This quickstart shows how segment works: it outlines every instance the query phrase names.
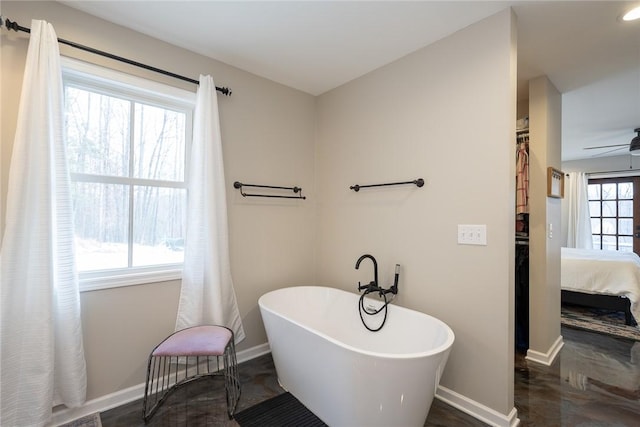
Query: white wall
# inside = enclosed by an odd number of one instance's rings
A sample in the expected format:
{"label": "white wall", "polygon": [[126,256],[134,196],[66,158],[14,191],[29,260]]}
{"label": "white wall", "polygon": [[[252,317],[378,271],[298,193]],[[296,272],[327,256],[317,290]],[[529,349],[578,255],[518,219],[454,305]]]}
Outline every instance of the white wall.
{"label": "white wall", "polygon": [[[355,291],[357,280],[371,281],[369,263],[358,271],[353,268],[358,256],[369,252],[378,258],[381,282],[391,283],[395,263],[402,265],[398,303],[434,315],[449,324],[457,335],[441,385],[505,415],[513,409],[513,334],[515,147],[516,84],[514,18],[508,9],[319,97],[317,148],[318,234],[317,276],[319,283]],[[488,246],[463,246],[457,244],[457,224],[487,224]],[[422,189],[410,186],[350,191],[349,185],[411,180],[420,177],[427,182]]]}
{"label": "white wall", "polygon": [[547,197],[547,168],[551,166],[559,170],[561,165],[561,95],[545,75],[529,81],[529,130],[530,134],[529,155],[529,203],[530,207],[529,226],[530,233],[529,248],[529,349],[526,356],[531,360],[550,365],[563,344],[560,334],[560,251],[562,238],[561,225],[561,199]]}
{"label": "white wall", "polygon": [[[237,347],[239,351],[267,342],[257,305],[258,297],[269,290],[289,285],[313,283],[315,202],[314,183],[315,100],[312,96],[90,16],[55,2],[12,2],[2,1],[2,14],[24,26],[31,26],[31,19],[45,19],[53,24],[58,36],[196,79],[201,74],[211,74],[218,85],[229,86],[233,91],[231,98],[218,95],[226,175],[232,270],[239,306],[248,337]],[[159,341],[173,331],[178,301],[180,281],[168,282],[82,293],[83,328],[88,370],[88,399],[94,399],[144,382],[147,355]],[[27,34],[3,30],[0,34],[2,61],[2,107],[0,197],[3,206],[6,199],[7,181],[28,38]],[[303,187],[307,201],[244,200],[231,186],[235,180],[253,183]],[[194,85],[148,72],[61,45],[60,53],[195,91]],[[3,230],[4,216],[3,210],[0,214]]]}

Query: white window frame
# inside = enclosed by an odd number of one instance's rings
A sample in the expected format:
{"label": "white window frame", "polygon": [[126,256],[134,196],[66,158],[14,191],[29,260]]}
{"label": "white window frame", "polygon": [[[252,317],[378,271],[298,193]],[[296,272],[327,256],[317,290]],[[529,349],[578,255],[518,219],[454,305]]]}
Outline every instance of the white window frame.
{"label": "white window frame", "polygon": [[[63,82],[93,91],[100,92],[110,95],[128,96],[152,105],[179,109],[187,112],[186,123],[185,160],[187,164],[190,156],[193,116],[196,97],[195,93],[88,63],[65,57],[61,58]],[[80,292],[176,280],[182,279],[182,263],[97,271],[79,272],[79,284]],[[188,163],[185,167],[184,184],[167,183],[168,187],[181,188],[186,188],[188,169]],[[82,181],[82,174],[71,174],[74,181]],[[107,177],[104,182],[111,181]]]}

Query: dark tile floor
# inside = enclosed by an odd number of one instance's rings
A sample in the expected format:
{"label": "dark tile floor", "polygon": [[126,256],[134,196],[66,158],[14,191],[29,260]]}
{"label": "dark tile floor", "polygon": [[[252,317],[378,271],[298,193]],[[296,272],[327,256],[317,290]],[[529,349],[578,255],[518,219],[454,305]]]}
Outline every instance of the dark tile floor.
{"label": "dark tile floor", "polygon": [[[522,354],[515,354],[515,403],[522,426],[640,426],[640,343],[589,332],[562,327],[565,344],[558,359],[551,367],[527,362]],[[222,382],[218,379],[196,382],[176,392],[146,425],[151,426],[237,426],[236,422],[227,418]],[[240,364],[242,394],[238,407],[239,411],[283,392],[278,384],[270,354]],[[480,421],[435,399],[425,426],[485,426]],[[141,400],[101,413],[102,425],[106,427],[130,427],[143,426]]]}

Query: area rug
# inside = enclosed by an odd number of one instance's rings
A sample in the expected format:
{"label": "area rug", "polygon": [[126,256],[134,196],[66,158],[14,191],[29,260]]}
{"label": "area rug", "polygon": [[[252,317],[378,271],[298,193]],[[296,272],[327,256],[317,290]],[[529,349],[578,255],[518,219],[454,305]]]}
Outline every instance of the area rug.
{"label": "area rug", "polygon": [[640,328],[636,326],[631,326],[625,325],[623,313],[606,310],[585,308],[576,306],[562,305],[561,314],[561,323],[566,326],[614,336],[622,338],[640,341]]}
{"label": "area rug", "polygon": [[60,427],[100,427],[102,426],[101,422],[100,413],[94,413],[75,420],[69,423],[63,425]]}
{"label": "area rug", "polygon": [[291,394],[287,392],[262,402],[240,412],[234,416],[237,423],[242,427],[292,426],[301,427],[326,427],[326,424],[316,416]]}

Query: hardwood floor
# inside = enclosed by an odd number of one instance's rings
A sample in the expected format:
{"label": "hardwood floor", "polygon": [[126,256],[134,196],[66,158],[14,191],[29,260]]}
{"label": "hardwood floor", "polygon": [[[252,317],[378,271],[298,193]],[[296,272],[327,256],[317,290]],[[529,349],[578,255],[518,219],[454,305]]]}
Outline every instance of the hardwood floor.
{"label": "hardwood floor", "polygon": [[[527,362],[523,354],[515,353],[515,402],[521,426],[640,426],[640,342],[622,339],[575,329],[563,327],[562,332],[565,344],[557,360],[549,367]],[[237,426],[236,422],[227,418],[222,382],[217,379],[212,383],[206,381],[192,384],[174,394],[147,425],[152,426]],[[238,411],[283,392],[278,383],[270,354],[241,364],[242,395],[238,407]],[[484,423],[435,399],[425,426],[484,426]],[[102,425],[106,427],[128,427],[143,426],[141,400],[101,413]]]}
{"label": "hardwood floor", "polygon": [[516,355],[515,387],[515,403],[522,426],[640,426],[640,342],[613,337],[601,334],[563,327],[562,332],[565,343],[560,355],[551,367],[546,367],[533,363],[528,363],[521,354]]}

